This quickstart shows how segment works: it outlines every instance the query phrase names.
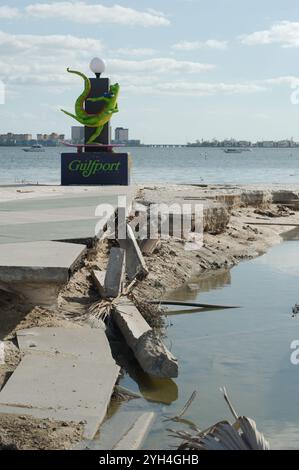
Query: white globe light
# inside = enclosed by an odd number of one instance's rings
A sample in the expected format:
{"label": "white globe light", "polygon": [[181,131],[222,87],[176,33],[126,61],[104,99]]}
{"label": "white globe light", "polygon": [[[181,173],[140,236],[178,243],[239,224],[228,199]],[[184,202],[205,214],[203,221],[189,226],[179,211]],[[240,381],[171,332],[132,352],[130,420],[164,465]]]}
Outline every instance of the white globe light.
{"label": "white globe light", "polygon": [[102,75],[100,74],[104,73],[106,66],[105,67],[105,62],[101,59],[97,57],[94,57],[90,63],[90,68],[93,73],[97,76]]}

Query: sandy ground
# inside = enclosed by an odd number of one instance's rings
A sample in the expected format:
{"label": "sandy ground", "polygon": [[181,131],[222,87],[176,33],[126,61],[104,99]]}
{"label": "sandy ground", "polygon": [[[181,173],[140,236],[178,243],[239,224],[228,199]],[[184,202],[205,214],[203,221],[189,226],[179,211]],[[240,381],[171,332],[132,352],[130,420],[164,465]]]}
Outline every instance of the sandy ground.
{"label": "sandy ground", "polygon": [[[281,233],[293,228],[278,225],[268,226],[259,226],[249,225],[248,222],[257,222],[299,224],[299,213],[269,202],[257,207],[243,205],[229,208],[230,220],[223,233],[216,234],[204,233],[204,247],[195,251],[185,251],[185,241],[177,239],[162,240],[154,253],[146,257],[146,262],[150,271],[148,277],[136,285],[134,292],[138,301],[159,300],[169,291],[184,284],[194,275],[202,274],[206,277],[209,272],[233,266],[243,260],[250,259],[264,252],[271,246],[281,242]],[[89,250],[82,266],[75,272],[67,285],[61,290],[55,303],[48,307],[29,305],[23,298],[19,298],[14,294],[0,291],[0,340],[5,341],[5,364],[0,365],[0,389],[5,384],[21,359],[14,332],[19,329],[40,326],[58,326],[78,328],[90,321],[90,308],[99,302],[99,296],[92,282],[90,273],[93,268],[106,269],[111,242],[104,241],[98,243],[96,247]],[[71,443],[77,442],[81,437],[82,430],[80,426],[63,423],[54,423],[47,420],[32,420],[28,418],[7,416],[0,420],[0,448],[13,445],[18,448],[60,449],[70,447]],[[138,192],[138,201],[147,196],[145,192]],[[150,320],[149,311],[142,312]],[[196,194],[203,194],[198,187]],[[209,194],[213,194],[213,190],[209,189]]]}
{"label": "sandy ground", "polygon": [[83,437],[83,424],[79,424],[45,420],[37,420],[27,416],[21,416],[1,415],[0,434],[0,450],[62,450],[69,449],[73,444],[81,441]]}

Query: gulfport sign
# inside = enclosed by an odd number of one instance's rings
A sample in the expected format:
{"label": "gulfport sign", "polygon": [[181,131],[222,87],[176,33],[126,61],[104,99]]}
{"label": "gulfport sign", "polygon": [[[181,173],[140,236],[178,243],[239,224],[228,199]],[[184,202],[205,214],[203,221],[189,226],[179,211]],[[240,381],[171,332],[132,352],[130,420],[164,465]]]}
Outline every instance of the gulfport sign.
{"label": "gulfport sign", "polygon": [[63,185],[81,184],[114,185],[129,185],[128,154],[124,153],[99,152],[97,153],[63,153],[61,156],[61,181]]}
{"label": "gulfport sign", "polygon": [[116,163],[108,163],[100,162],[93,159],[83,163],[79,160],[73,160],[68,166],[69,171],[74,172],[80,172],[83,177],[87,178],[99,172],[111,172],[113,171],[118,172],[120,167],[120,160]]}
{"label": "gulfport sign", "polygon": [[84,144],[64,144],[73,147],[77,147],[77,154],[71,153],[63,153],[61,157],[61,181],[62,185],[129,185],[129,158],[128,154],[120,153],[114,153],[110,144],[110,130],[109,123],[113,115],[118,112],[118,96],[120,88],[118,82],[111,86],[108,78],[101,78],[101,74],[105,71],[105,64],[100,58],[95,58],[91,61],[90,68],[95,74],[97,78],[89,78],[81,72],[68,68],[67,71],[73,75],[81,77],[84,81],[84,90],[77,99],[75,105],[75,114],[62,110],[67,115],[77,120],[80,124],[85,126],[85,131]]}

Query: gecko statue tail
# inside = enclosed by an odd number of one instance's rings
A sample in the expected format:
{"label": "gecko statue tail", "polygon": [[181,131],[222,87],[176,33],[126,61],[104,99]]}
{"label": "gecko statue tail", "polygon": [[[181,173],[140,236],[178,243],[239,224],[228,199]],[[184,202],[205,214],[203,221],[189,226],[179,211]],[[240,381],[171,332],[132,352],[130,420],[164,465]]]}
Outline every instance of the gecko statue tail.
{"label": "gecko statue tail", "polygon": [[[84,126],[95,128],[93,135],[89,138],[88,143],[93,143],[101,133],[104,127],[110,120],[114,113],[118,112],[118,107],[117,102],[119,91],[119,84],[117,83],[109,86],[109,91],[98,97],[90,98],[91,90],[91,86],[90,79],[81,72],[67,68],[67,72],[80,76],[84,81],[84,89],[80,96],[77,99],[75,105],[75,114],[69,112],[61,108],[62,112],[71,117]],[[99,112],[94,114],[90,114],[85,111],[85,101],[98,102],[102,101],[103,105]]]}

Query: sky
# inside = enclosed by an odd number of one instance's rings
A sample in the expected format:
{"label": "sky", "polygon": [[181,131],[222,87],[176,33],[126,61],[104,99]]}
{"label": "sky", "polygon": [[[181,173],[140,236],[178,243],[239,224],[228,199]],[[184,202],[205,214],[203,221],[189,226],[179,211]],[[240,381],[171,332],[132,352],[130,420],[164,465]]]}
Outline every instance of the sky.
{"label": "sky", "polygon": [[67,66],[91,75],[88,62],[97,55],[106,61],[105,75],[120,83],[119,113],[112,118],[112,126],[129,127],[131,139],[140,139],[146,143],[183,143],[197,139],[228,138],[259,140],[290,138],[299,139],[299,0],[189,0],[72,0],[60,1],[0,0],[0,101],[3,88],[5,92],[4,104],[0,104],[0,132],[32,133],[57,132],[70,136],[70,127],[77,123],[60,112],[60,107],[73,112],[75,100],[82,90],[83,84],[79,77],[66,73]]}

